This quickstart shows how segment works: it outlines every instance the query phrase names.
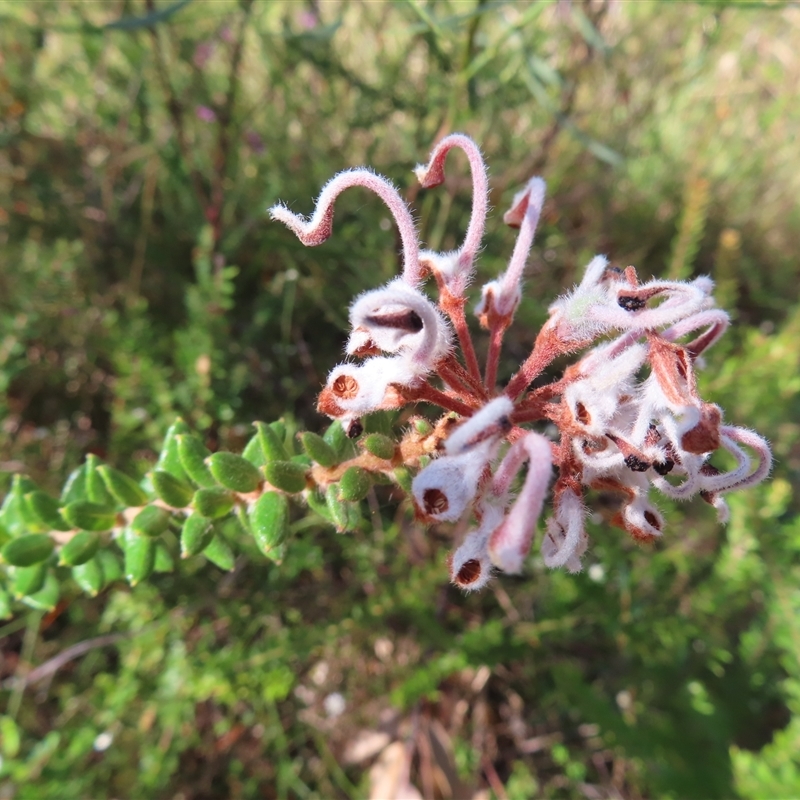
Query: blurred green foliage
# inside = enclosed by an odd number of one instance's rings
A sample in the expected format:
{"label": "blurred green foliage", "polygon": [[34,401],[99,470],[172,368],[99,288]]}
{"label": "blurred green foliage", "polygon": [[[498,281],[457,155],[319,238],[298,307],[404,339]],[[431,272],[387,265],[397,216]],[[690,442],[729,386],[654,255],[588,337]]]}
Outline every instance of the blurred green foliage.
{"label": "blurred green foliage", "polygon": [[[67,596],[47,615],[33,608],[2,626],[1,798],[368,797],[381,761],[352,752],[367,733],[413,744],[412,779],[426,797],[472,797],[482,786],[499,797],[789,798],[800,795],[800,522],[794,490],[800,476],[800,325],[796,255],[800,246],[797,82],[800,75],[800,10],[783,3],[455,2],[232,3],[48,0],[26,4],[3,0],[0,14],[0,471],[24,471],[54,493],[88,452],[139,475],[151,468],[166,428],[180,413],[213,449],[243,447],[252,419],[294,418],[321,432],[313,397],[341,351],[350,297],[395,275],[398,246],[381,206],[355,193],[341,199],[333,238],[319,250],[304,250],[282,226],[265,224],[264,208],[281,198],[305,213],[322,184],[340,168],[367,163],[396,180],[418,210],[423,237],[435,249],[456,245],[469,213],[467,174],[451,169],[444,188],[418,191],[410,172],[440,133],[463,129],[481,143],[491,169],[492,205],[501,211],[520,184],[536,171],[548,180],[550,197],[530,268],[529,291],[507,345],[501,379],[524,357],[549,303],[597,251],[642,274],[712,274],[736,323],[702,373],[704,395],[772,440],[778,462],[772,481],[732,500],[732,522],[722,530],[704,504],[665,508],[670,531],[656,553],[638,550],[604,522],[603,496],[596,497],[588,571],[577,577],[546,571],[534,558],[524,578],[502,578],[481,595],[465,597],[446,585],[447,532],[418,530],[389,493],[378,493],[369,531],[335,536],[312,515],[294,522],[294,538],[280,567],[249,551],[230,574],[194,559],[131,590],[117,583],[92,600]],[[494,215],[480,269],[493,277],[509,255],[514,237]]]}

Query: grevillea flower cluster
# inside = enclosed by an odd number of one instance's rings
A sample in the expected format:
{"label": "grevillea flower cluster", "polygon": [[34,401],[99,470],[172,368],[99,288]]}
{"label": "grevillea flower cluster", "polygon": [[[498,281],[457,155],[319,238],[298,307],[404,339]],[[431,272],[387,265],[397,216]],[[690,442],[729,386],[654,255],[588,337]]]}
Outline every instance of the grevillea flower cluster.
{"label": "grevillea flower cluster", "polygon": [[[587,546],[585,492],[590,489],[617,492],[622,502],[612,522],[640,543],[652,543],[664,534],[664,519],[651,498],[652,490],[681,501],[698,495],[715,507],[721,522],[729,518],[724,494],[762,482],[771,469],[771,453],[764,439],[752,431],[724,423],[720,407],[700,397],[694,372],[702,355],[728,329],[729,315],[714,306],[713,283],[707,276],[687,282],[654,279],[642,283],[633,267],[615,268],[602,255],[590,260],[580,284],[553,302],[529,355],[504,387],[497,387],[497,369],[503,338],[520,303],[523,276],[545,198],[545,181],[535,176],[516,195],[503,221],[520,230],[506,271],[483,287],[474,311],[489,337],[486,363],[481,370],[466,319],[467,292],[474,277],[488,210],[488,174],[477,144],[463,134],[444,137],[415,175],[425,189],[442,184],[446,157],[452,148],[462,149],[469,160],[473,189],[472,215],[461,246],[453,252],[434,252],[421,247],[412,213],[392,183],[364,168],[339,173],[323,188],[312,216],[305,219],[279,204],[269,211],[309,246],[321,245],[332,233],[335,200],[347,187],[365,187],[381,197],[395,219],[402,243],[403,274],[386,285],[358,296],[351,306],[347,360],[332,369],[318,401],[319,412],[341,421],[351,437],[361,436],[361,418],[375,411],[424,402],[440,407],[445,413],[425,436],[412,425],[398,448],[400,466],[419,468],[410,487],[417,520],[429,524],[469,519],[475,524],[448,560],[452,582],[469,591],[485,586],[494,569],[520,573],[549,493],[552,507],[540,546],[545,565],[578,572]],[[545,369],[567,353],[577,357],[558,380],[540,385]],[[709,462],[719,449],[732,455],[736,466],[724,472]],[[558,432],[553,441],[530,426],[551,422]],[[435,281],[439,299],[435,304],[421,289],[427,279]]]}

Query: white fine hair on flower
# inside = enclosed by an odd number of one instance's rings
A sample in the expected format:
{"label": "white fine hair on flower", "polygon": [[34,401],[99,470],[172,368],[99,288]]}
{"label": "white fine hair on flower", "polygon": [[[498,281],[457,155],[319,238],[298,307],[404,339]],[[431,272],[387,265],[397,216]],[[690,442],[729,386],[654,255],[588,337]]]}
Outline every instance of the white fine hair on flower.
{"label": "white fine hair on flower", "polygon": [[585,552],[588,545],[588,539],[584,527],[585,509],[582,501],[572,489],[565,489],[555,499],[553,516],[547,520],[546,532],[541,545],[541,552],[546,566],[550,568],[566,567],[567,571],[571,573],[581,572],[582,567],[580,559]]}
{"label": "white fine hair on flower", "polygon": [[478,529],[468,533],[461,544],[448,559],[451,582],[465,591],[476,591],[483,588],[491,579],[493,566],[488,550],[489,535],[502,521],[502,510],[493,505],[485,504],[482,509],[483,515]]}
{"label": "white fine hair on flower", "polygon": [[673,325],[662,333],[662,337],[668,341],[674,341],[703,328],[707,329],[685,346],[694,359],[718,341],[730,325],[730,317],[726,312],[720,309],[706,309],[690,316]]}
{"label": "white fine hair on flower", "polygon": [[695,427],[700,422],[701,414],[697,399],[687,395],[681,403],[674,401],[664,389],[656,374],[652,374],[641,384],[639,396],[639,413],[632,434],[632,439],[637,445],[644,442],[653,420],[657,421],[671,443],[679,451],[683,449],[681,443],[683,434]]}
{"label": "white fine hair on flower", "polygon": [[715,496],[712,501],[713,506],[717,512],[717,519],[722,524],[727,524],[730,519],[730,509],[727,503],[723,497]]}
{"label": "white fine hair on flower", "polygon": [[454,522],[460,518],[475,497],[479,481],[484,469],[496,452],[497,443],[493,440],[483,442],[469,450],[458,455],[445,455],[435,459],[417,474],[412,483],[411,493],[416,508],[423,517],[431,521],[443,522],[447,521]]}
{"label": "white fine hair on flower", "polygon": [[[753,431],[732,426],[722,426],[720,430],[722,447],[734,456],[738,465],[728,472],[715,475],[702,475],[700,481],[703,490],[713,493],[724,493],[754,485],[764,480],[772,469],[772,456],[766,441]],[[743,444],[755,451],[759,459],[757,467],[753,471],[751,460],[739,444]]]}
{"label": "white fine hair on flower", "polygon": [[656,508],[648,501],[646,493],[641,493],[625,505],[622,515],[627,530],[637,539],[644,541],[648,541],[662,536],[664,524],[663,518]]}
{"label": "white fine hair on flower", "polygon": [[326,387],[334,396],[336,405],[350,416],[360,416],[386,407],[387,395],[391,385],[410,386],[419,378],[403,357],[394,357],[377,357],[369,359],[360,364],[344,363],[334,368],[328,376]]}
{"label": "white fine hair on flower", "polygon": [[445,443],[445,452],[449,455],[455,455],[466,452],[476,445],[489,439],[496,441],[510,430],[511,424],[509,419],[514,407],[513,402],[504,394],[491,401],[461,424],[448,438]]}
{"label": "white fine hair on flower", "polygon": [[520,229],[510,261],[506,270],[498,279],[487,284],[483,289],[481,301],[476,308],[476,313],[481,316],[489,311],[489,303],[492,303],[497,314],[507,318],[513,315],[521,299],[521,289],[523,274],[532,245],[544,202],[546,187],[545,181],[539,177],[532,177],[524,188],[514,196],[511,208],[504,216],[504,222]]}
{"label": "white fine hair on flower", "polygon": [[427,165],[418,165],[414,171],[421,185],[426,188],[437,186],[444,182],[444,165],[448,152],[455,147],[463,150],[469,162],[473,187],[473,199],[470,219],[463,243],[456,253],[448,254],[453,256],[453,264],[451,269],[441,271],[449,290],[456,296],[461,296],[470,282],[474,261],[481,246],[488,207],[488,179],[486,166],[477,144],[470,137],[456,133],[445,137],[434,147]]}
{"label": "white fine hair on flower", "polygon": [[408,284],[415,286],[421,282],[422,276],[419,261],[419,246],[415,224],[409,208],[394,185],[387,179],[365,168],[342,171],[332,178],[323,188],[317,200],[313,215],[309,218],[294,213],[281,203],[269,208],[270,217],[285,224],[307,246],[320,245],[331,236],[335,201],[344,190],[357,186],[364,187],[378,195],[389,209],[398,227],[402,243],[404,263],[403,278]]}
{"label": "white fine hair on flower", "polygon": [[[637,329],[642,331],[671,325],[704,309],[707,303],[706,283],[655,280],[633,288],[623,282],[616,283],[613,289],[609,289],[609,301],[605,304],[592,307],[589,314],[598,322],[619,330]],[[646,305],[647,299],[665,297],[659,305],[652,307]]]}
{"label": "white fine hair on flower", "polygon": [[402,279],[396,279],[384,287],[366,292],[359,296],[351,306],[350,319],[354,330],[348,343],[348,353],[356,352],[369,341],[380,350],[390,353],[402,352],[407,354],[413,363],[427,370],[432,369],[438,361],[446,356],[451,347],[451,334],[448,324],[432,302],[418,290],[408,286]]}
{"label": "white fine hair on flower", "polygon": [[599,347],[591,362],[581,362],[581,371],[589,370],[584,378],[578,380],[568,386],[564,393],[564,398],[576,422],[585,428],[588,433],[599,436],[604,434],[620,406],[620,397],[636,395],[634,377],[645,361],[648,352],[646,346],[638,344],[632,345],[615,357],[606,357],[606,353],[614,343]]}
{"label": "white fine hair on flower", "polygon": [[559,335],[566,340],[580,341],[594,338],[607,330],[608,326],[600,322],[592,313],[593,309],[608,304],[608,288],[602,281],[609,264],[606,256],[596,255],[587,266],[581,283],[552,303],[548,309],[551,316],[549,324],[556,327]]}
{"label": "white fine hair on flower", "polygon": [[509,513],[492,534],[489,543],[489,553],[494,564],[503,571],[511,573],[520,572],[531,543],[537,522],[542,510],[552,472],[552,450],[549,440],[537,433],[532,432],[519,439],[513,444],[497,470],[492,489],[494,494],[501,496],[506,495],[512,478],[527,460],[528,466],[527,473],[522,488]]}
{"label": "white fine hair on flower", "polygon": [[445,454],[434,460],[417,475],[412,483],[412,494],[416,506],[424,516],[437,521],[453,521],[458,520],[475,496],[480,478],[485,467],[496,455],[500,440],[506,435],[511,426],[509,416],[513,409],[513,404],[505,395],[492,400],[456,429],[445,442]]}

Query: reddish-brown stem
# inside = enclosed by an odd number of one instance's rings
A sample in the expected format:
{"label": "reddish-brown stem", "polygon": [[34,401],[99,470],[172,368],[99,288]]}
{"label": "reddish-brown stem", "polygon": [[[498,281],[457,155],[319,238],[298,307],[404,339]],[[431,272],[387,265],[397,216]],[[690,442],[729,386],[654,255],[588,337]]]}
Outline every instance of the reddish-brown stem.
{"label": "reddish-brown stem", "polygon": [[459,386],[465,390],[467,395],[472,395],[483,400],[487,400],[487,394],[483,384],[476,380],[461,364],[452,353],[442,362],[436,368],[437,373],[449,384],[457,391]]}
{"label": "reddish-brown stem", "polygon": [[473,407],[442,391],[437,389],[429,384],[425,383],[414,387],[402,387],[401,391],[404,398],[410,401],[421,401],[428,402],[467,417],[472,416],[478,406]]}
{"label": "reddish-brown stem", "polygon": [[505,332],[508,326],[508,322],[506,318],[499,317],[492,320],[490,334],[490,342],[486,366],[485,384],[490,394],[493,394],[496,382],[500,351]]}
{"label": "reddish-brown stem", "polygon": [[532,390],[521,400],[516,404],[516,412],[525,412],[541,408],[544,403],[562,394],[566,388],[573,382],[574,378],[568,377],[562,377],[561,379]]}
{"label": "reddish-brown stem", "polygon": [[440,365],[436,370],[436,374],[440,377],[446,386],[455,393],[462,397],[466,397],[472,395],[471,391],[455,372],[446,366]]}
{"label": "reddish-brown stem", "polygon": [[545,402],[537,406],[532,406],[522,409],[518,409],[513,412],[510,419],[513,424],[518,425],[524,423],[540,421],[548,418],[544,412]]}
{"label": "reddish-brown stem", "polygon": [[536,339],[532,352],[515,375],[510,380],[505,390],[506,395],[515,400],[525,391],[532,381],[541,374],[543,370],[559,356],[578,350],[590,342],[566,342],[558,336],[554,329],[549,324],[545,324]]}
{"label": "reddish-brown stem", "polygon": [[468,327],[464,310],[463,302],[459,304],[455,303],[449,304],[446,310],[452,321],[458,337],[460,346],[464,355],[465,362],[468,372],[472,378],[480,384],[481,380],[481,376],[480,369],[474,347]]}

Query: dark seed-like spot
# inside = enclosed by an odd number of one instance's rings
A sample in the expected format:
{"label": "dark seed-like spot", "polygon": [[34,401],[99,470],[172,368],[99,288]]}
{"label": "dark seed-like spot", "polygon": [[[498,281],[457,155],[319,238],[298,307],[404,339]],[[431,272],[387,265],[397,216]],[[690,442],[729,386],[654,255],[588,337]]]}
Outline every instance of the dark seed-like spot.
{"label": "dark seed-like spot", "polygon": [[671,472],[675,465],[675,462],[671,459],[667,458],[664,462],[654,462],[653,465],[654,470],[661,476],[665,476]]}
{"label": "dark seed-like spot", "polygon": [[585,406],[581,401],[576,404],[576,417],[579,422],[584,425],[590,424],[591,420],[591,416]]}
{"label": "dark seed-like spot", "polygon": [[661,530],[661,526],[659,520],[653,512],[649,511],[645,511],[644,516],[645,520],[654,528],[657,530]]}
{"label": "dark seed-like spot", "polygon": [[423,494],[423,501],[426,513],[433,515],[444,513],[449,508],[449,503],[445,494],[439,489],[432,488],[426,490]]}
{"label": "dark seed-like spot", "polygon": [[356,419],[351,420],[346,432],[349,439],[355,439],[362,435],[364,430],[363,425],[360,419],[356,418]]}
{"label": "dark seed-like spot", "polygon": [[627,456],[624,460],[625,465],[631,470],[635,472],[644,472],[649,468],[650,464],[633,454]]}
{"label": "dark seed-like spot", "polygon": [[646,301],[643,299],[638,297],[627,295],[619,295],[617,301],[619,306],[628,311],[636,311],[640,310],[646,306]]}
{"label": "dark seed-like spot", "polygon": [[470,585],[480,578],[482,571],[481,563],[478,560],[472,559],[465,562],[460,569],[456,577],[456,583],[461,586],[465,586]]}

